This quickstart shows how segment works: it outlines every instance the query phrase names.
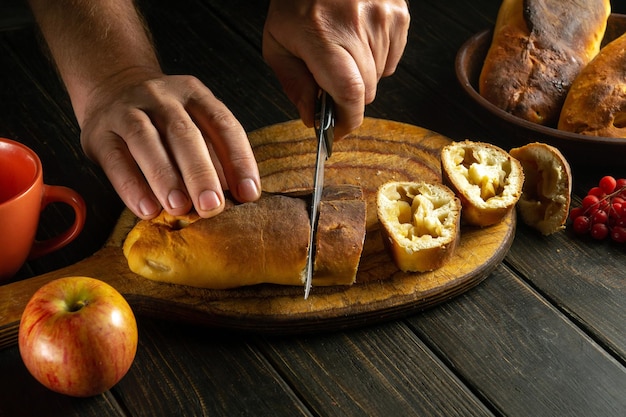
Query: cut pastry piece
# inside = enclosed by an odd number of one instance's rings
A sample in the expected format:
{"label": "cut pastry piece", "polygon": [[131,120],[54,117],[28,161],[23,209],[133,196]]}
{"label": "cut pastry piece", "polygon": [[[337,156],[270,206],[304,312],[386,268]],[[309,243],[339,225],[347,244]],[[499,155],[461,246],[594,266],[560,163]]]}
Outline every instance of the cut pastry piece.
{"label": "cut pastry piece", "polygon": [[543,143],[533,143],[520,147],[511,149],[510,154],[522,164],[525,176],[523,192],[517,205],[522,221],[545,235],[551,234],[563,229],[568,216],[571,197],[572,180],[570,166],[566,159],[557,148]]}
{"label": "cut pastry piece", "polygon": [[[231,204],[220,214],[206,220],[195,214],[173,217],[164,211],[156,219],[140,221],[130,232],[122,246],[131,271],[152,280],[212,289],[224,289],[264,283],[287,285],[302,285],[310,232],[309,203],[306,199],[277,195],[264,194],[256,203]],[[319,215],[313,285],[349,285],[354,283],[365,236],[366,205],[361,188],[354,186],[337,186],[324,189]]]}
{"label": "cut pastry piece", "polygon": [[487,143],[467,141],[454,142],[444,147],[441,154],[442,174],[444,181],[455,193],[459,198],[463,208],[462,219],[465,223],[478,226],[487,226],[495,224],[502,220],[506,214],[513,210],[521,195],[524,181],[524,175],[521,163],[499,147]]}
{"label": "cut pastry piece", "polygon": [[461,206],[460,202],[449,188],[440,183],[416,182],[389,182],[382,185],[377,191],[377,214],[382,227],[381,233],[385,244],[398,268],[403,271],[423,272],[433,270],[441,266],[452,256],[460,238],[460,228]]}

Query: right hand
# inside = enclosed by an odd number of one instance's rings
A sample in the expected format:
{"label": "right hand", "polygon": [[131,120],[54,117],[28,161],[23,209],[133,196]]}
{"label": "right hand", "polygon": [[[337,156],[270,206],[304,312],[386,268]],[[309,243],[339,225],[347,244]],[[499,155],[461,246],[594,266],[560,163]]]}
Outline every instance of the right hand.
{"label": "right hand", "polygon": [[304,124],[312,128],[316,97],[319,88],[326,90],[334,100],[336,112],[335,139],[340,139],[361,125],[364,117],[365,106],[374,100],[379,79],[394,73],[406,46],[410,21],[409,11],[405,0],[271,0],[263,36],[263,55],[269,66],[274,70],[288,97],[297,107]]}

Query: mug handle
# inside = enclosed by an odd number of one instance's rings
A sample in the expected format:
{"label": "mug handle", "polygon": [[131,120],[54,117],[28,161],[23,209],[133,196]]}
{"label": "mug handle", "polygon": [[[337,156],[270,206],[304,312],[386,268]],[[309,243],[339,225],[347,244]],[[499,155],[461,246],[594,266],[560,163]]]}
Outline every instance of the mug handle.
{"label": "mug handle", "polygon": [[67,187],[48,185],[44,184],[41,211],[49,204],[58,202],[67,204],[73,208],[75,216],[73,224],[64,232],[54,237],[41,241],[35,241],[29,255],[30,260],[46,255],[67,245],[78,236],[83,229],[86,217],[86,205],[82,197],[75,191]]}

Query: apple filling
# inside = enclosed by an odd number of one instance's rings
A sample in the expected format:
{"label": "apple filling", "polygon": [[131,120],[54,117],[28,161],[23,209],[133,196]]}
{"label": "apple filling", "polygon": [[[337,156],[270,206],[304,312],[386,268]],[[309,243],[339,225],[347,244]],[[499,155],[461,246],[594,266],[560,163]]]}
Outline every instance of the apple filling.
{"label": "apple filling", "polygon": [[468,147],[459,146],[454,147],[452,155],[455,169],[459,175],[458,178],[464,179],[466,187],[463,187],[467,193],[486,201],[494,197],[500,196],[505,190],[505,183],[511,171],[511,164],[509,159],[499,157],[501,155],[482,149],[472,149]]}
{"label": "apple filling", "polygon": [[465,224],[482,227],[493,225],[500,221],[513,210],[520,197],[524,180],[524,175],[521,163],[497,146],[482,142],[474,142],[468,140],[461,142],[454,142],[444,147],[441,152],[442,177],[445,184],[451,188],[461,201],[463,210],[463,220]]}
{"label": "apple filling", "polygon": [[395,235],[413,242],[426,239],[435,239],[446,235],[449,229],[448,225],[455,222],[450,215],[453,198],[446,194],[438,193],[427,184],[418,185],[399,185],[383,190],[384,196],[388,201],[385,207],[384,216],[388,224],[395,225],[394,231]]}

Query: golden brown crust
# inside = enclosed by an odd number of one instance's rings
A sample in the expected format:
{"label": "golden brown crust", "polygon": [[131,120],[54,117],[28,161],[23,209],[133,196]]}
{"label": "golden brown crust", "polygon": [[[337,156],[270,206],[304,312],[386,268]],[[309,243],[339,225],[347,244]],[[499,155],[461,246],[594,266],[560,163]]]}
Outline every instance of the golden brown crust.
{"label": "golden brown crust", "polygon": [[377,216],[382,226],[381,233],[385,246],[399,269],[406,272],[425,272],[439,268],[453,255],[460,238],[461,203],[451,190],[443,184],[424,182],[392,182],[382,184],[377,193]]}
{"label": "golden brown crust", "polygon": [[481,95],[498,107],[521,118],[544,125],[556,125],[564,101],[571,84],[581,70],[599,51],[610,10],[610,0],[504,0],[501,5],[494,30],[493,38],[479,80],[479,91]]}
{"label": "golden brown crust", "polygon": [[571,197],[572,180],[570,166],[566,159],[558,149],[550,145],[542,143],[532,143],[517,148],[511,149],[509,153],[521,163],[524,171],[525,178],[522,196],[517,204],[518,211],[523,222],[539,231],[546,236],[563,229],[568,216]]}
{"label": "golden brown crust", "polygon": [[560,130],[593,136],[626,138],[626,71],[626,33],[604,47],[596,57],[581,72],[574,82],[564,103],[558,126]]}
{"label": "golden brown crust", "polygon": [[[201,219],[195,214],[183,216],[172,216],[164,212],[155,219],[148,221],[140,221],[129,233],[124,243],[123,250],[131,270],[139,275],[152,280],[212,289],[224,289],[264,283],[288,285],[302,285],[310,231],[307,199],[265,194],[257,202],[234,205],[211,219]],[[335,193],[330,186],[323,196],[324,204],[320,207],[319,236],[322,240],[321,248],[327,245],[340,252],[330,254],[323,250],[316,260],[316,267],[324,271],[319,278],[314,274],[314,285],[348,285],[354,282],[365,235],[365,204],[361,190]],[[343,231],[335,234],[328,225]],[[346,256],[336,256],[345,250]]]}
{"label": "golden brown crust", "polygon": [[461,142],[454,142],[444,147],[441,154],[442,172],[443,182],[453,190],[460,200],[463,208],[462,219],[464,223],[482,227],[492,225],[502,220],[506,214],[513,210],[521,195],[524,181],[524,175],[521,164],[504,150],[491,144],[466,140]]}
{"label": "golden brown crust", "polygon": [[357,272],[365,237],[366,219],[366,205],[362,189],[355,186],[344,186],[340,187],[326,187],[320,205],[320,210],[317,228],[313,284],[317,286],[338,285],[349,285],[355,282]]}

